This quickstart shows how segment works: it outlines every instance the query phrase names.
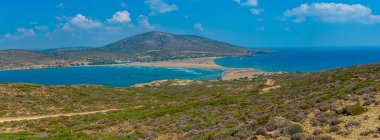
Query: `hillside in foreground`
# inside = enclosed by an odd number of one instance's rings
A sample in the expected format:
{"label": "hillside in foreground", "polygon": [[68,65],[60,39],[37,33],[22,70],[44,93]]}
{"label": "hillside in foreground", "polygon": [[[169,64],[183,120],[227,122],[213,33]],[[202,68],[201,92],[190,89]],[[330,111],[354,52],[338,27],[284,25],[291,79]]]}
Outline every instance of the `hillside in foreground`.
{"label": "hillside in foreground", "polygon": [[160,61],[178,59],[209,57],[243,56],[249,56],[259,51],[242,47],[198,36],[188,35],[178,35],[161,32],[149,32],[130,37],[98,48],[70,48],[54,49],[43,51],[17,50],[10,50],[0,51],[0,58],[5,61],[0,61],[0,69],[22,69],[31,68],[52,67],[61,66],[84,65],[111,64],[120,63],[148,61]]}
{"label": "hillside in foreground", "polygon": [[[318,140],[341,139],[378,139],[380,134],[380,64],[372,64],[315,73],[269,74],[264,74],[252,79],[244,79],[229,81],[172,81],[152,83],[145,86],[122,88],[115,88],[91,85],[61,86],[47,86],[26,84],[4,83],[0,85],[0,138],[5,139],[291,139],[314,139]],[[2,121],[10,117],[21,117],[65,113],[84,112],[108,109],[118,109],[109,112],[74,116],[59,117],[9,122]]]}

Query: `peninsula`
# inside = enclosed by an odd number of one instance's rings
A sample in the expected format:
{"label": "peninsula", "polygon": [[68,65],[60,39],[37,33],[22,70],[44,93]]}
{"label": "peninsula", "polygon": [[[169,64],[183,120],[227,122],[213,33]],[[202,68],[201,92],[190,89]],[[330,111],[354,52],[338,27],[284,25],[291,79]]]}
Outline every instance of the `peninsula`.
{"label": "peninsula", "polygon": [[220,79],[223,80],[231,80],[245,78],[252,78],[255,76],[263,74],[265,72],[261,72],[254,69],[248,68],[231,68],[225,67],[215,64],[214,60],[218,58],[219,57],[207,57],[203,58],[196,58],[181,60],[171,60],[167,61],[151,62],[137,62],[129,63],[126,65],[133,66],[143,66],[164,67],[169,67],[190,68],[194,68],[215,69],[221,69],[229,71]]}

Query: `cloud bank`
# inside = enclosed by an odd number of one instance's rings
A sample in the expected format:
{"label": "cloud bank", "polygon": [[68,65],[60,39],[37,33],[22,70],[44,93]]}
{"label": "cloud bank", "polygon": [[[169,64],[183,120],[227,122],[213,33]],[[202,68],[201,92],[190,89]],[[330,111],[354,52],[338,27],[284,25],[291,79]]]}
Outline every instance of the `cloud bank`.
{"label": "cloud bank", "polygon": [[360,4],[356,4],[352,5],[340,3],[314,3],[312,4],[303,4],[291,10],[288,10],[283,14],[287,17],[294,18],[293,21],[296,22],[304,22],[309,18],[313,19],[317,21],[329,23],[341,23],[352,22],[368,24],[380,23],[380,15],[376,15],[372,14],[372,10],[369,8]]}

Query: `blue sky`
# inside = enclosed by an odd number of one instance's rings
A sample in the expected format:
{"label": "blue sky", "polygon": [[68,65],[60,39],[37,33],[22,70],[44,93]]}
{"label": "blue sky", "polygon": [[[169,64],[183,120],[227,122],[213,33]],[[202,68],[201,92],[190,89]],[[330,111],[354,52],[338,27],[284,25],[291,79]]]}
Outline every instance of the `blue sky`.
{"label": "blue sky", "polygon": [[380,46],[380,6],[376,0],[284,0],[280,2],[276,0],[96,0],[51,0],[47,1],[37,0],[0,0],[0,49],[41,49],[80,46],[102,46],[117,40],[148,31],[161,31],[179,34],[193,34],[248,47],[281,47],[298,46],[302,47],[321,46]]}

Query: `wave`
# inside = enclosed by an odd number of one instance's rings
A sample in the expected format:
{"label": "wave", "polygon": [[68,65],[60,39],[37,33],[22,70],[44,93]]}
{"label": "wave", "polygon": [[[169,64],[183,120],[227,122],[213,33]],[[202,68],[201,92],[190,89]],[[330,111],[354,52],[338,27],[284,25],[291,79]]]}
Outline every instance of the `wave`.
{"label": "wave", "polygon": [[202,75],[202,73],[198,72],[197,72],[194,70],[189,69],[185,68],[169,68],[167,69],[172,70],[180,72],[184,72],[188,74],[198,75]]}

